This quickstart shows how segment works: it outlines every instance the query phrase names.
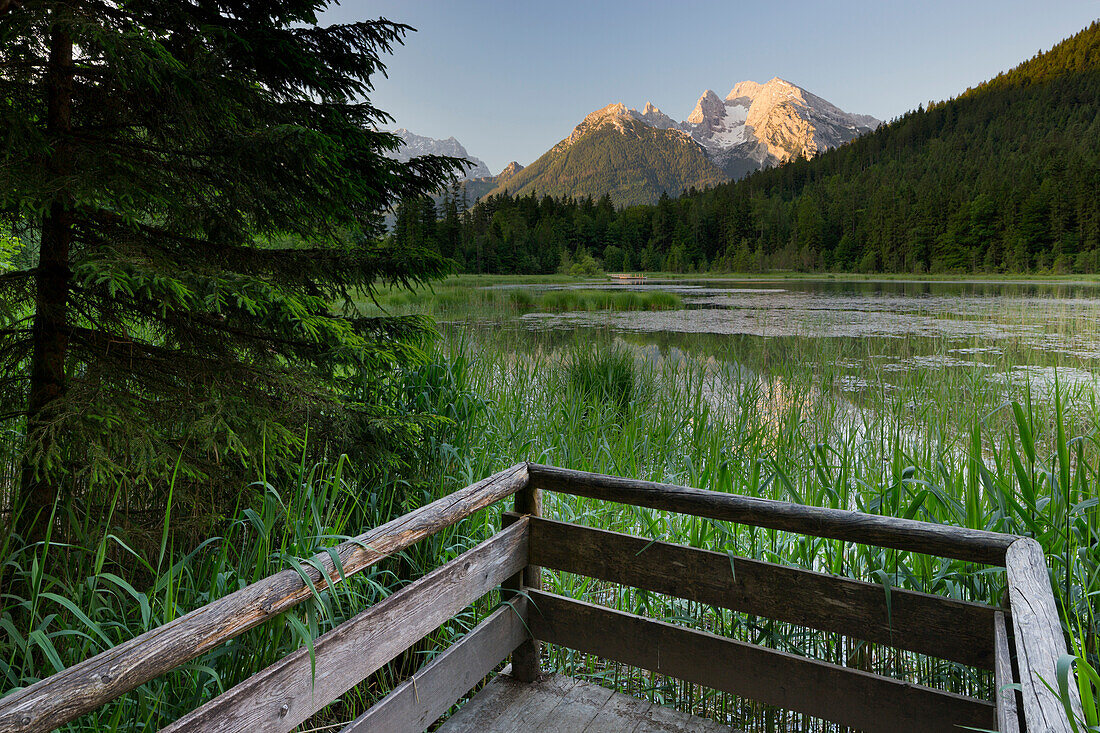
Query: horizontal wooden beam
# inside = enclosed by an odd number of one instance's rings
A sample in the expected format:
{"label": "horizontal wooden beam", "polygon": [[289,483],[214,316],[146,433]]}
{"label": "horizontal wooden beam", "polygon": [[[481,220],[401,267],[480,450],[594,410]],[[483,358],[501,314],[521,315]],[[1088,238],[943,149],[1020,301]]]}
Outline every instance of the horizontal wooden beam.
{"label": "horizontal wooden beam", "polygon": [[977,667],[993,669],[994,607],[893,588],[889,592],[889,604],[884,586],[739,557],[544,519],[531,518],[530,563],[721,607],[901,648]]}
{"label": "horizontal wooden beam", "polygon": [[1005,551],[1018,536],[838,509],[816,507],[755,497],[717,492],[682,486],[623,478],[535,464],[528,464],[531,485],[540,489],[755,526],[940,556],[1003,567]]}
{"label": "horizontal wooden beam", "polygon": [[426,729],[520,645],[530,638],[526,628],[527,600],[518,597],[508,605],[500,607],[467,634],[407,680],[396,687],[384,698],[342,729],[341,733],[420,733]]}
{"label": "horizontal wooden beam", "polygon": [[[1045,557],[1041,547],[1034,539],[1024,538],[1012,544],[1006,556],[1009,598],[1020,681],[1023,715],[1027,732],[1068,733],[1072,730],[1064,705],[1056,692],[1059,688],[1056,672],[1057,662],[1067,651],[1066,641],[1054,599]],[[1071,708],[1081,718],[1081,704],[1076,686],[1070,683]]]}
{"label": "horizontal wooden beam", "polygon": [[523,519],[314,640],[312,660],[309,649],[302,647],[162,730],[166,732],[199,731],[206,733],[246,733],[255,732],[288,733],[481,596],[527,565],[528,523]]}
{"label": "horizontal wooden beam", "polygon": [[[10,695],[0,698],[0,730],[21,733],[50,731],[89,712],[297,605],[312,595],[309,586],[296,570],[289,569],[268,577],[114,647]],[[524,463],[514,466],[336,546],[345,576],[350,576],[440,530],[459,521],[526,486],[529,476]],[[318,589],[340,580],[330,555],[322,551],[311,560],[325,569],[324,577],[307,563],[301,563]]]}
{"label": "horizontal wooden beam", "polygon": [[961,725],[990,730],[996,721],[992,703],[785,653],[707,633],[649,619],[542,592],[530,592],[529,626],[538,639],[801,713],[873,733],[958,733]]}

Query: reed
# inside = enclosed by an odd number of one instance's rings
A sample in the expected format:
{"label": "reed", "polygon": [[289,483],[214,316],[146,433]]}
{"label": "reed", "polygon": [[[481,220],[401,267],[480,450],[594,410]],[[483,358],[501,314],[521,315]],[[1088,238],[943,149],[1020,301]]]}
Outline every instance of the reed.
{"label": "reed", "polygon": [[[1077,645],[1080,686],[1088,687],[1098,657],[1096,599],[1100,589],[1097,495],[1100,417],[1092,391],[1084,385],[1019,385],[1014,396],[990,373],[945,369],[934,361],[903,374],[869,372],[857,394],[841,389],[840,346],[806,340],[787,344],[786,358],[776,360],[776,343],[766,364],[751,341],[703,346],[699,357],[676,349],[659,356],[627,337],[589,333],[577,344],[505,334],[486,337],[477,349],[487,360],[473,363],[470,380],[491,405],[474,441],[512,456],[566,467],[831,507],[845,508],[1036,537],[1046,550],[1061,611]],[[824,571],[882,584],[997,604],[1004,590],[1003,573],[962,562],[743,527],[569,496],[547,496],[547,517]],[[553,591],[661,619],[696,625],[738,638],[967,694],[990,695],[990,675],[946,662],[626,588],[615,587],[568,574],[547,572],[544,582]],[[680,683],[553,648],[549,665],[716,717],[746,730],[833,729],[829,725]],[[567,390],[559,389],[560,374],[576,375],[594,385],[610,381],[611,363],[617,380],[632,380],[632,388]]]}
{"label": "reed", "polygon": [[[446,417],[451,428],[430,435],[415,472],[366,483],[347,461],[299,468],[294,484],[272,487],[260,475],[248,502],[227,510],[215,536],[184,547],[166,511],[159,545],[135,547],[115,515],[62,543],[15,551],[4,545],[4,579],[27,593],[5,597],[0,615],[0,670],[8,690],[34,681],[339,541],[520,460],[771,498],[1033,536],[1046,549],[1061,613],[1074,642],[1076,673],[1065,660],[1063,684],[1078,684],[1086,704],[1082,730],[1100,720],[1095,690],[1098,661],[1100,410],[1088,382],[1020,383],[1003,379],[1016,366],[1010,354],[982,369],[954,368],[932,358],[902,373],[875,368],[874,348],[861,340],[669,338],[656,343],[600,331],[573,334],[447,328],[427,363],[404,374],[403,400]],[[69,731],[161,726],[488,535],[496,524],[495,512],[485,512],[332,592],[324,591],[300,612],[268,624],[69,726]],[[883,585],[997,603],[1004,589],[1003,573],[967,563],[741,526],[549,493],[544,514],[553,518],[862,579]],[[991,676],[960,665],[571,575],[547,572],[543,582],[554,592],[967,694],[990,694]],[[830,725],[645,672],[549,648],[544,664],[750,730],[836,730]],[[319,716],[318,725],[349,718],[383,693],[408,669],[471,626],[496,600],[490,597],[447,624],[429,642]],[[870,364],[852,384],[851,362]],[[79,516],[80,506],[58,506]]]}

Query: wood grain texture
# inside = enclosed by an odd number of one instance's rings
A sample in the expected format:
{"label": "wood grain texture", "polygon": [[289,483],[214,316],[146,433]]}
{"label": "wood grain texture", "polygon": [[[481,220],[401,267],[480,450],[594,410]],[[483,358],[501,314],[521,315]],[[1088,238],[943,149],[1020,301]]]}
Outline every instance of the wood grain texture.
{"label": "wood grain texture", "polygon": [[524,716],[524,725],[514,733],[526,733],[530,731],[583,731],[605,706],[613,695],[613,690],[589,683],[577,682],[570,691],[569,695],[540,718],[528,715]]}
{"label": "wood grain texture", "polygon": [[996,724],[994,706],[990,703],[749,644],[541,592],[532,592],[529,622],[535,636],[545,641],[645,669],[873,733],[957,733],[959,725],[990,729]]}
{"label": "wood grain texture", "polygon": [[[514,651],[511,662],[512,675],[523,682],[532,682],[538,679],[541,673],[540,664],[541,649],[537,640],[529,638]],[[515,493],[515,512],[505,513],[502,517],[502,524],[506,525],[515,521],[520,515],[532,518],[540,516],[542,512],[541,492],[529,486]],[[529,558],[527,567],[520,573],[508,580],[504,586],[516,593],[522,593],[527,589],[542,590],[542,568],[531,564]]]}
{"label": "wood grain texture", "polygon": [[[48,732],[183,664],[291,608],[310,596],[311,590],[295,569],[277,573],[107,650],[24,689],[0,699],[0,730],[11,733]],[[337,546],[345,576],[350,576],[436,532],[516,492],[527,484],[526,464],[518,464]],[[325,569],[325,576],[303,563],[318,590],[340,579],[329,553],[321,552],[312,559]]]}
{"label": "wood grain texture", "polygon": [[[1055,604],[1045,557],[1040,545],[1034,539],[1024,538],[1012,544],[1006,555],[1009,598],[1021,688],[1021,701],[1027,733],[1068,733],[1072,730],[1063,705],[1057,694],[1046,686],[1057,690],[1056,666],[1060,657],[1067,652],[1066,641]],[[1080,700],[1075,686],[1070,684],[1070,692],[1074,711],[1080,716]]]}
{"label": "wood grain texture", "polygon": [[544,519],[531,518],[530,562],[543,566],[743,612],[906,649],[986,669],[993,669],[994,607],[892,588],[888,607],[884,586],[729,555]]}
{"label": "wood grain texture", "polygon": [[314,640],[316,675],[312,675],[309,649],[302,647],[165,728],[165,732],[200,730],[209,733],[244,733],[254,731],[289,732],[454,615],[526,565],[528,550],[528,524],[524,518],[496,535]]}
{"label": "wood grain texture", "polygon": [[503,606],[492,613],[469,633],[438,656],[344,728],[340,733],[420,733],[426,729],[489,673],[529,636],[525,625],[526,599],[517,599],[512,606]]}
{"label": "wood grain texture", "polygon": [[530,721],[541,720],[566,697],[577,683],[576,679],[559,675],[552,675],[535,683],[522,682],[509,675],[502,674],[497,677],[459,710],[438,729],[437,733],[510,733],[539,730],[531,725]]}
{"label": "wood grain texture", "polygon": [[600,687],[592,683],[551,673],[534,683],[523,683],[507,675],[499,675],[439,728],[436,733],[526,733],[546,731],[577,733],[731,733],[730,728],[718,723]]}
{"label": "wood grain texture", "polygon": [[675,485],[622,478],[535,464],[528,464],[531,485],[536,488],[749,525],[929,554],[992,565],[1003,566],[1005,551],[1018,536],[837,509],[815,507],[742,495],[717,492]]}
{"label": "wood grain texture", "polygon": [[1020,729],[1019,724],[1016,691],[1005,687],[1014,683],[1012,668],[1011,651],[1008,638],[1005,613],[999,611],[995,613],[994,630],[994,654],[995,658],[994,671],[994,691],[997,716],[997,732],[1002,733],[1019,733]]}

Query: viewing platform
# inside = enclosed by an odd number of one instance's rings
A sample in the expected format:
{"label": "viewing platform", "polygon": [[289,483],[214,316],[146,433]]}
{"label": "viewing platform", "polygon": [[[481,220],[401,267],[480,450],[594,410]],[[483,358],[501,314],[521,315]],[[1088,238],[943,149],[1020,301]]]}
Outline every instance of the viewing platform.
{"label": "viewing platform", "polygon": [[[545,644],[676,679],[836,725],[829,730],[929,733],[977,729],[1013,733],[1069,733],[1071,728],[1057,690],[1056,664],[1066,648],[1043,552],[1035,540],[1011,535],[521,463],[382,525],[302,563],[304,574],[286,569],[0,699],[0,731],[48,731],[65,724],[310,599],[314,590],[333,585],[512,495],[516,497],[494,535],[336,627],[172,723],[165,731],[293,731],[479,599],[499,591],[502,601],[483,620],[342,729],[346,733],[417,733],[440,723],[442,733],[512,731],[729,731],[735,722],[694,716],[541,668]],[[737,556],[558,521],[542,515],[542,492],[556,492],[751,526],[942,557],[1003,569],[1007,590],[1004,607],[951,599]],[[992,677],[991,695],[976,698],[913,681],[737,640],[712,630],[659,620],[544,591],[544,568],[756,616],[939,659]],[[486,685],[457,710],[451,709],[489,678]]]}
{"label": "viewing platform", "polygon": [[531,683],[522,682],[510,675],[510,669],[505,669],[438,729],[436,733],[509,733],[513,731],[580,731],[590,733],[734,733],[730,727],[563,675],[547,675]]}

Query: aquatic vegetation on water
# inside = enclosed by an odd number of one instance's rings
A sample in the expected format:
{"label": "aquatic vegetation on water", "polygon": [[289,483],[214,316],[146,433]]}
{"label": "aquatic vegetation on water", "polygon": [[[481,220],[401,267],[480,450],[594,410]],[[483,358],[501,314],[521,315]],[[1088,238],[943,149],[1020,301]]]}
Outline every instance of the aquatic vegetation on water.
{"label": "aquatic vegetation on water", "polygon": [[683,301],[680,295],[669,290],[628,288],[617,286],[599,287],[599,283],[586,283],[582,286],[498,287],[481,287],[475,288],[440,285],[433,289],[412,293],[401,290],[377,294],[377,301],[364,301],[361,305],[368,310],[378,308],[395,313],[417,312],[429,314],[446,319],[458,317],[481,318],[531,312],[557,313],[568,312],[624,312],[669,310],[683,307]]}

